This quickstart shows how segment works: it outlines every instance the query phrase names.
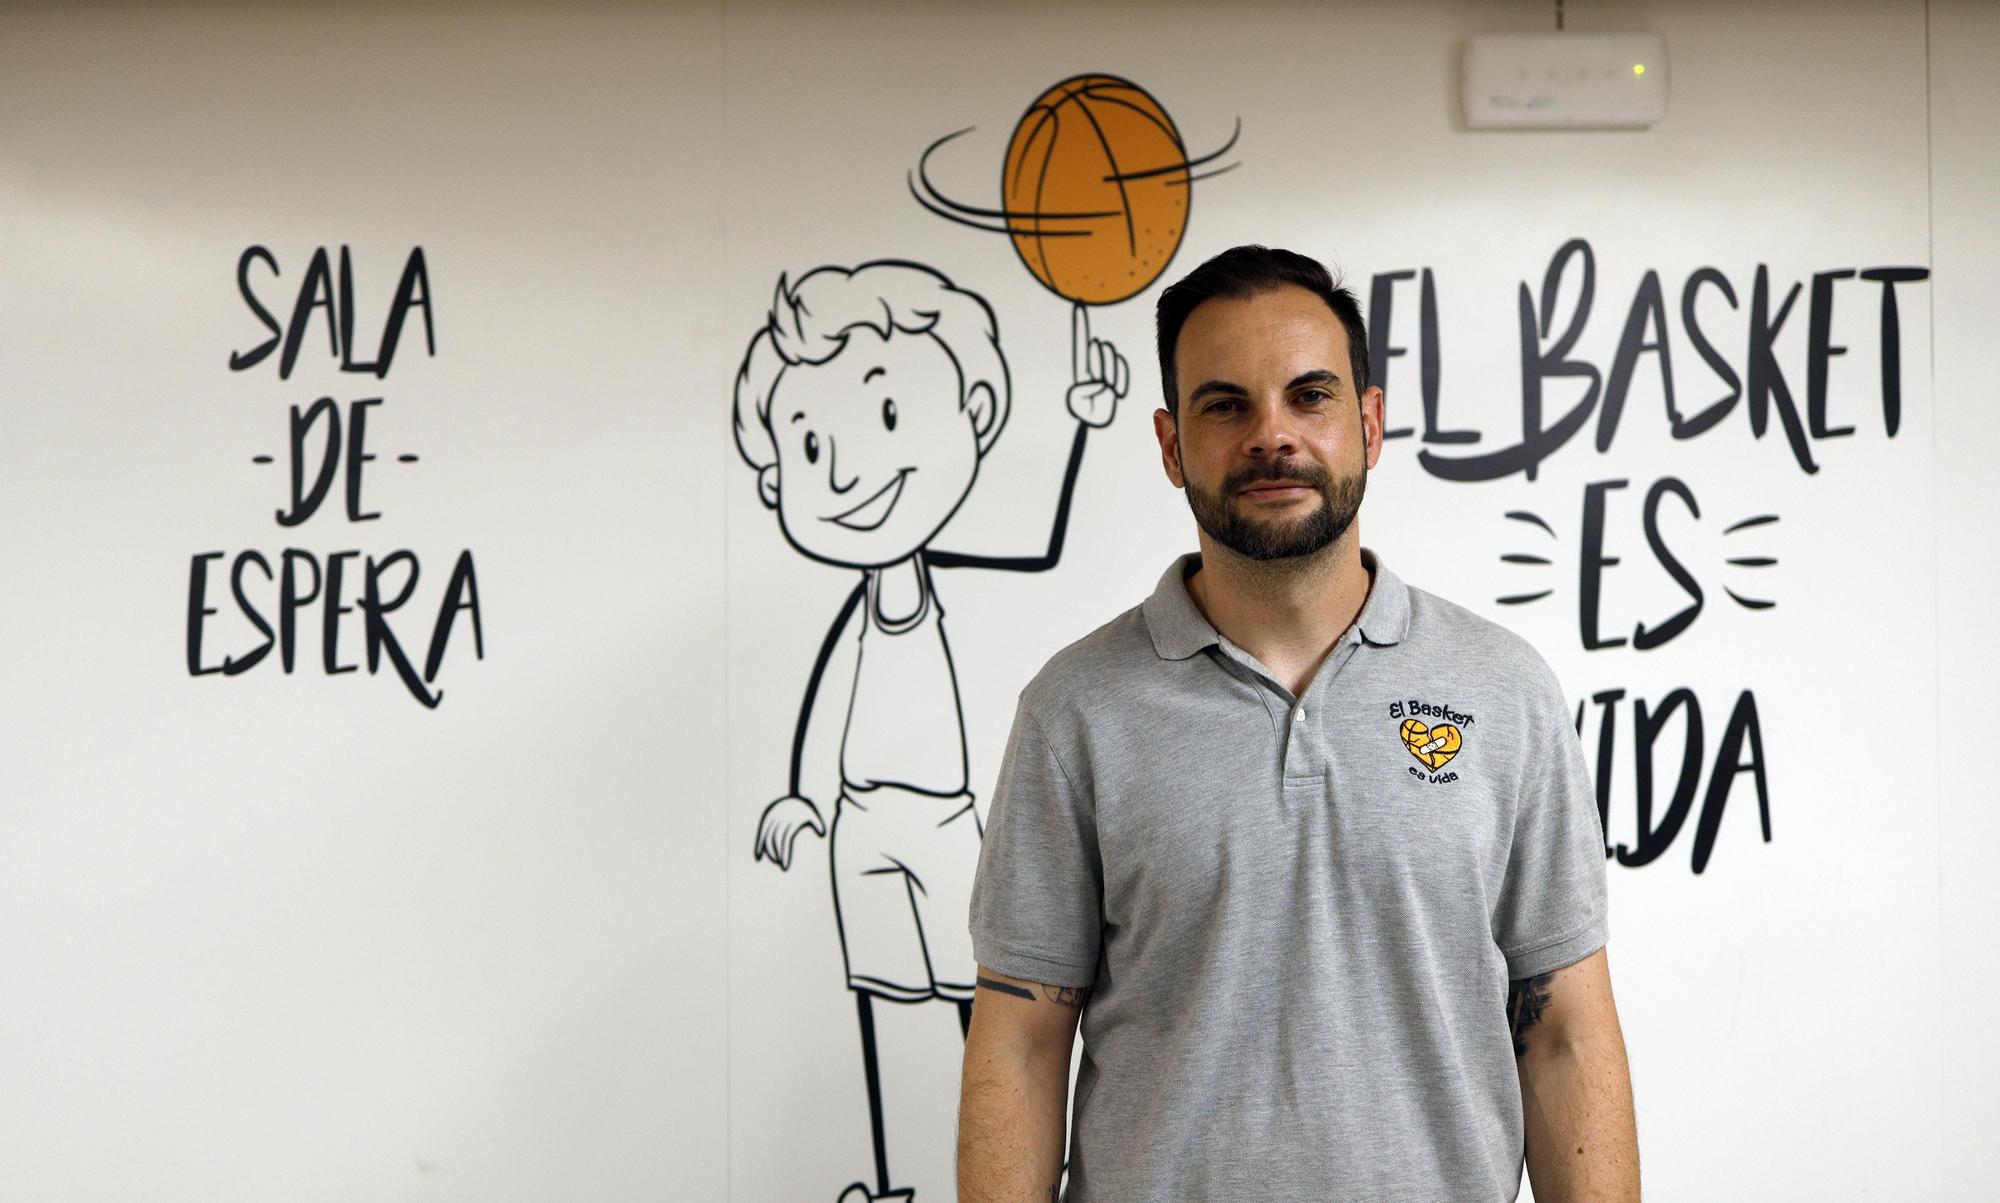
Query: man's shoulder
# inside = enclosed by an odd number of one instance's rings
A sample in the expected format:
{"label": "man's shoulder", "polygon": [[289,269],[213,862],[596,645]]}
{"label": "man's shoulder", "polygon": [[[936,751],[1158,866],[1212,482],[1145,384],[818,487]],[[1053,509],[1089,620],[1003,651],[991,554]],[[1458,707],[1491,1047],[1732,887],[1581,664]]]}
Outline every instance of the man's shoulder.
{"label": "man's shoulder", "polygon": [[1489,671],[1515,681],[1540,678],[1552,683],[1555,677],[1545,658],[1530,641],[1510,628],[1435,593],[1412,585],[1407,587],[1409,599],[1409,624],[1407,640],[1421,654],[1447,657],[1461,668]]}
{"label": "man's shoulder", "polygon": [[1044,720],[1065,712],[1074,713],[1087,708],[1090,701],[1130,687],[1158,661],[1141,603],[1130,608],[1055,653],[1022,691],[1022,702],[1027,709]]}

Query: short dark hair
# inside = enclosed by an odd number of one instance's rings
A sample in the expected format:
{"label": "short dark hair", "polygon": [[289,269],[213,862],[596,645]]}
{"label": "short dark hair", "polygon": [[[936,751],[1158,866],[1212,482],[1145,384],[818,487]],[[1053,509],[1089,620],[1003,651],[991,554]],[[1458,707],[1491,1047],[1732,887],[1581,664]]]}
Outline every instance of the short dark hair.
{"label": "short dark hair", "polygon": [[1241,300],[1286,285],[1301,287],[1321,298],[1338,318],[1347,335],[1350,372],[1357,397],[1369,387],[1368,350],[1364,324],[1356,298],[1316,260],[1287,250],[1252,244],[1234,247],[1210,258],[1163,291],[1157,303],[1158,354],[1167,409],[1177,417],[1176,341],[1190,314],[1204,301],[1218,297]]}

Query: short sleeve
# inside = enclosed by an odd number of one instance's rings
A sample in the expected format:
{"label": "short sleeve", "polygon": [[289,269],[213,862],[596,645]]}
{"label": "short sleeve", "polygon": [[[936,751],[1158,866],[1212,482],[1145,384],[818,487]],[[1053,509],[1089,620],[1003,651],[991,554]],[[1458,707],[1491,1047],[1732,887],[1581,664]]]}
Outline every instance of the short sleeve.
{"label": "short sleeve", "polygon": [[1602,822],[1580,742],[1569,720],[1567,705],[1555,675],[1537,657],[1527,718],[1528,744],[1524,749],[1523,783],[1505,875],[1493,916],[1493,939],[1505,957],[1510,982],[1536,976],[1572,964],[1606,945],[1608,936],[1606,871]]}
{"label": "short sleeve", "polygon": [[1050,985],[1089,987],[1094,981],[1101,936],[1101,874],[1093,805],[1065,770],[1042,725],[1024,702],[1017,710],[990,807],[971,899],[970,928],[976,961],[1008,976]]}

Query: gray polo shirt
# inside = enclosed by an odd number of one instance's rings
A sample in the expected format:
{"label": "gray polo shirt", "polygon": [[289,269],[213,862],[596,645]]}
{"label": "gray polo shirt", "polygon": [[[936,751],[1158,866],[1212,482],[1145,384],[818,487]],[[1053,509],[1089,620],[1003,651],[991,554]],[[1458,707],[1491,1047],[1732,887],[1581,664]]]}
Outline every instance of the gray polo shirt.
{"label": "gray polo shirt", "polygon": [[1524,1163],[1521,1099],[1505,1004],[1510,981],[1568,966],[1606,944],[1606,879],[1601,820],[1565,698],[1553,672],[1521,637],[1398,578],[1364,549],[1373,584],[1360,614],[1300,698],[1205,621],[1183,585],[1198,556],[1173,563],[1150,598],[1056,655],[1023,692],[992,803],[971,905],[971,932],[979,963],[1024,980],[1094,988],[1081,1020],[1083,1051],[1074,1107],[1068,1199],[1073,1203],[1185,1203],[1192,1200],[1514,1200]]}

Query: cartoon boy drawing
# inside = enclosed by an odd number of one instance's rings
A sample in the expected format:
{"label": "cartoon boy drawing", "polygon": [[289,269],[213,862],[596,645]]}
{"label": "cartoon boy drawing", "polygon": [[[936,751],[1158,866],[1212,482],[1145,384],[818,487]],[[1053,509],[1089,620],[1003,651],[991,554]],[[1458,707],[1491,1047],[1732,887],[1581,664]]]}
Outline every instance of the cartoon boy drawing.
{"label": "cartoon boy drawing", "polygon": [[[1059,561],[1086,435],[1110,422],[1128,383],[1127,363],[1108,342],[1090,339],[1085,309],[1075,308],[1068,410],[1078,421],[1045,552],[1014,559],[934,549],[931,542],[964,502],[1010,411],[1009,375],[990,305],[933,269],[913,262],[887,260],[813,270],[791,284],[781,275],[767,323],[753,337],[735,383],[734,437],[788,543],[812,560],[859,569],[862,575],[832,624],[810,674],[794,732],[788,792],[764,809],[753,856],[789,870],[797,838],[806,828],[829,839],[835,913],[861,1032],[875,1157],[876,1190],[855,1182],[839,1199],[909,1200],[913,1192],[890,1187],[873,1011],[874,1000],[955,1002],[963,1031],[970,1021],[975,969],[968,931],[969,898],[982,831],[970,790],[960,699],[932,570],[967,567],[1042,572]],[[800,779],[807,734],[816,718],[841,723],[840,792],[831,812],[806,795]],[[845,640],[858,644],[853,682],[822,691],[829,662]],[[821,697],[834,698],[835,713],[822,713]]]}

